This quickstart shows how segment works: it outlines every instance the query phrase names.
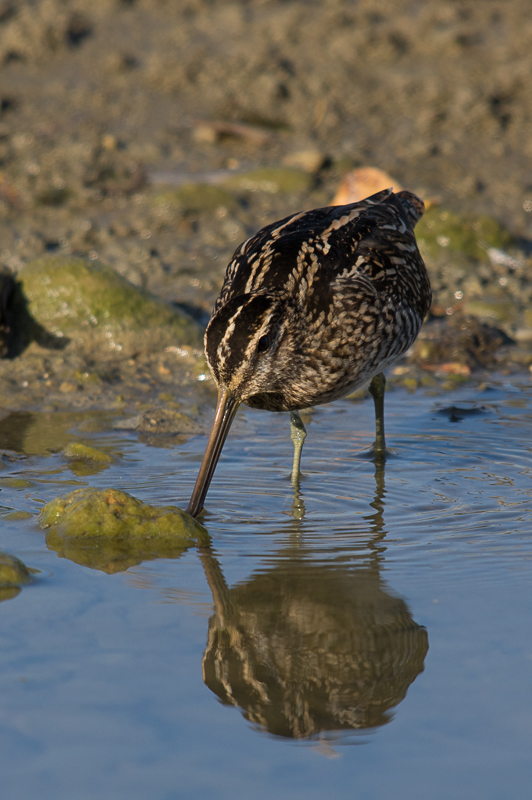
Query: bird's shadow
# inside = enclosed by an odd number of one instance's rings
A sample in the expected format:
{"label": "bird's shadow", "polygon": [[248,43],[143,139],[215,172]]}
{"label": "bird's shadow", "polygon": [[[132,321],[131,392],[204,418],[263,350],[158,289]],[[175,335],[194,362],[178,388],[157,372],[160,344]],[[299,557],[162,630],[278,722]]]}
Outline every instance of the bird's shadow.
{"label": "bird's shadow", "polygon": [[33,317],[29,310],[29,304],[23,290],[22,285],[11,273],[4,272],[0,274],[0,356],[9,359],[13,359],[22,354],[33,341],[46,349],[60,351],[65,349],[70,342],[69,337],[57,335],[49,331]]}
{"label": "bird's shadow", "polygon": [[316,549],[314,537],[305,537],[304,504],[300,491],[294,488],[293,517],[279,551],[244,581],[230,587],[211,543],[200,546],[198,552],[213,599],[213,608],[202,664],[203,682],[225,706],[237,707],[256,730],[287,740],[327,741],[345,743],[358,741],[353,738],[389,723],[413,681],[423,669],[428,646],[427,630],[415,622],[406,603],[393,592],[382,576],[386,531],[384,521],[385,496],[384,469],[377,465],[375,473],[375,493],[370,512],[364,518],[366,548],[348,559],[336,552],[333,536],[329,550]]}

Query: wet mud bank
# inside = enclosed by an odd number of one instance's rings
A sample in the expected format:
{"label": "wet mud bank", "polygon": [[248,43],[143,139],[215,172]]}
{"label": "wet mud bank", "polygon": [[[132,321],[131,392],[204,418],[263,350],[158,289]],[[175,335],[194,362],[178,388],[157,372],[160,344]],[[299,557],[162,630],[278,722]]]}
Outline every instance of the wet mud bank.
{"label": "wet mud bank", "polygon": [[200,424],[202,411],[213,403],[213,389],[201,351],[202,332],[234,247],[264,224],[303,208],[329,204],[345,174],[356,167],[377,166],[431,202],[417,232],[434,290],[433,308],[416,346],[392,371],[389,383],[438,390],[469,380],[484,380],[490,372],[527,372],[532,362],[531,266],[532,200],[528,123],[532,109],[530,91],[532,13],[524,0],[502,3],[392,2],[237,2],[219,5],[202,0],[174,4],[160,1],[33,2],[0,3],[0,262],[3,266],[0,330],[2,342],[0,405],[7,410],[110,410],[131,420],[146,435]]}

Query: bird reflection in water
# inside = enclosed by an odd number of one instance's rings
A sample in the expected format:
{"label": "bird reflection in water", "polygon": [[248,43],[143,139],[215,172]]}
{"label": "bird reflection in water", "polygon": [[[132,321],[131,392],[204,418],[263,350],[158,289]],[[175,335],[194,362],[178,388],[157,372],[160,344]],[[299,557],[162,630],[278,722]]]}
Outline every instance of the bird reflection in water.
{"label": "bird reflection in water", "polygon": [[365,517],[369,536],[358,537],[347,550],[344,535],[339,543],[332,535],[329,553],[304,542],[303,505],[300,495],[294,496],[294,516],[289,544],[274,557],[274,566],[251,577],[247,582],[228,588],[215,554],[207,547],[199,551],[216,609],[209,622],[208,640],[203,659],[203,678],[206,685],[225,704],[239,707],[246,719],[273,735],[297,739],[332,737],[348,739],[348,734],[373,729],[390,722],[393,708],[403,700],[410,685],[423,669],[429,642],[425,628],[415,623],[405,602],[391,594],[379,572],[384,558],[384,476],[382,464],[377,466],[373,512]]}

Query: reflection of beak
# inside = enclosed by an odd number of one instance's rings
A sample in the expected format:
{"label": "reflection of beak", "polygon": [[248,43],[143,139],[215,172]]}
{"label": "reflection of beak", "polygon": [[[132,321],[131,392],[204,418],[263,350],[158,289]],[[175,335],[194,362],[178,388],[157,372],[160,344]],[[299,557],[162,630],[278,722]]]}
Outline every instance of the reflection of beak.
{"label": "reflection of beak", "polygon": [[240,404],[240,400],[231,395],[226,388],[219,387],[217,407],[211,432],[193,492],[186,512],[194,517],[201,511],[213,475],[229,430],[237,410]]}

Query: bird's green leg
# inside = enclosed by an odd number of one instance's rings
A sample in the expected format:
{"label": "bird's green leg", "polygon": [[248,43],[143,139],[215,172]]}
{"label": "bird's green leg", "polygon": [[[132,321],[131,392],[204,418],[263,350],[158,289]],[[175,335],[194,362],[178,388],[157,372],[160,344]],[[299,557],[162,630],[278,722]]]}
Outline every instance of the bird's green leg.
{"label": "bird's green leg", "polygon": [[294,454],[291,481],[294,488],[299,489],[300,467],[301,457],[303,445],[307,434],[302,419],[297,411],[290,411],[291,438],[294,445]]}
{"label": "bird's green leg", "polygon": [[384,373],[379,373],[373,377],[369,387],[369,391],[373,397],[375,409],[376,431],[376,437],[373,449],[375,456],[379,458],[383,458],[386,452],[385,443],[384,420],[384,403],[385,385],[386,381]]}

